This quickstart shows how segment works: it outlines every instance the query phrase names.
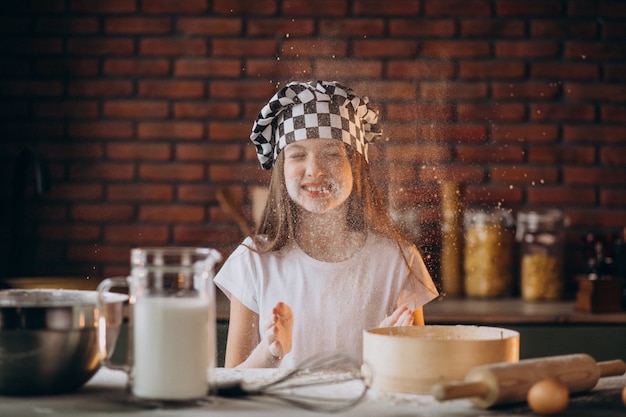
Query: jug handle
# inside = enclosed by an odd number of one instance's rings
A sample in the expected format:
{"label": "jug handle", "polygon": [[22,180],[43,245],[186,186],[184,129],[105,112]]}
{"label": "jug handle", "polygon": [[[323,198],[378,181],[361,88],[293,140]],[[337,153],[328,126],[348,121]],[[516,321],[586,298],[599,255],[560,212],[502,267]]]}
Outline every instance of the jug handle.
{"label": "jug handle", "polygon": [[[121,287],[129,287],[128,278],[122,277],[118,277],[114,278],[108,278],[104,280],[99,284],[97,289],[98,293],[98,340],[100,363],[107,368],[115,370],[121,370],[127,373],[130,371],[130,365],[128,362],[121,364],[111,361],[109,351],[107,345],[107,320],[106,312],[107,312],[105,296],[112,288]],[[117,343],[116,339],[113,348],[114,350]]]}

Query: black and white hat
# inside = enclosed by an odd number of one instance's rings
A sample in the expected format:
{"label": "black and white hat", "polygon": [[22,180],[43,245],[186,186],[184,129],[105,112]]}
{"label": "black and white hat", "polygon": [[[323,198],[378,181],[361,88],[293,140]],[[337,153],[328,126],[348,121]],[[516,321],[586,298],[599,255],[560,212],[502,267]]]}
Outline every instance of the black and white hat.
{"label": "black and white hat", "polygon": [[334,81],[316,81],[307,83],[293,82],[288,84],[274,95],[259,113],[254,123],[250,138],[256,147],[257,155],[263,169],[271,169],[280,151],[288,144],[296,141],[315,138],[338,139],[352,146],[367,159],[367,146],[383,134],[378,124],[378,113],[368,106],[369,98],[356,96],[352,90]]}

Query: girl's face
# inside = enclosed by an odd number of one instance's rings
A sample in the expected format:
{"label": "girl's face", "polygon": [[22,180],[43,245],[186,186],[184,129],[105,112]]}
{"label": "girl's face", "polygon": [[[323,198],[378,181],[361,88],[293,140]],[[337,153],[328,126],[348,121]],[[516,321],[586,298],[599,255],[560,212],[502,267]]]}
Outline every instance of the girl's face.
{"label": "girl's face", "polygon": [[313,213],[326,213],[342,206],[347,200],[351,193],[353,185],[353,177],[350,163],[345,145],[337,139],[309,139],[291,143],[284,148],[284,174],[287,192],[291,199],[303,209]]}

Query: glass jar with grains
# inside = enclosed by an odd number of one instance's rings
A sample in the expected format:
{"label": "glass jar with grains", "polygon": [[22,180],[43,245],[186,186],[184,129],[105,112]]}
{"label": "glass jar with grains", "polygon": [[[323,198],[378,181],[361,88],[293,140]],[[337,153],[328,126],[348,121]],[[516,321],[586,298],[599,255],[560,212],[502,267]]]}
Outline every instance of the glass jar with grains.
{"label": "glass jar with grains", "polygon": [[467,211],[464,216],[464,257],[463,262],[465,295],[472,297],[496,297],[510,295],[512,283],[513,216],[507,211],[502,209],[494,209],[489,211],[475,210]]}
{"label": "glass jar with grains", "polygon": [[520,211],[517,216],[517,225],[516,240],[520,242],[521,269],[520,274],[521,297],[526,300],[552,300],[559,299],[562,295],[564,283],[563,274],[563,256],[565,219],[562,211],[557,209],[546,209],[544,210],[528,210]]}

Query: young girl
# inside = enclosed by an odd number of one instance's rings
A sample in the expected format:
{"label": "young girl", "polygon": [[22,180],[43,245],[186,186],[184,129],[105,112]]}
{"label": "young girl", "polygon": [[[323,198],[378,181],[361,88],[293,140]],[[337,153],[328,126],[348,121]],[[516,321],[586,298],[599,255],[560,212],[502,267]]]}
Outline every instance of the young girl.
{"label": "young girl", "polygon": [[294,367],[315,354],[327,352],[340,352],[361,356],[363,331],[377,327],[400,325],[423,324],[422,306],[438,295],[417,248],[392,224],[383,201],[374,188],[367,161],[367,145],[381,135],[377,113],[368,107],[368,98],[356,96],[352,90],[335,82],[318,81],[306,83],[293,82],[281,89],[259,113],[251,134],[262,168],[273,170],[269,186],[269,194],[262,220],[253,235],[246,238],[227,260],[215,278],[215,283],[230,299],[230,319],[225,362],[225,367]]}

